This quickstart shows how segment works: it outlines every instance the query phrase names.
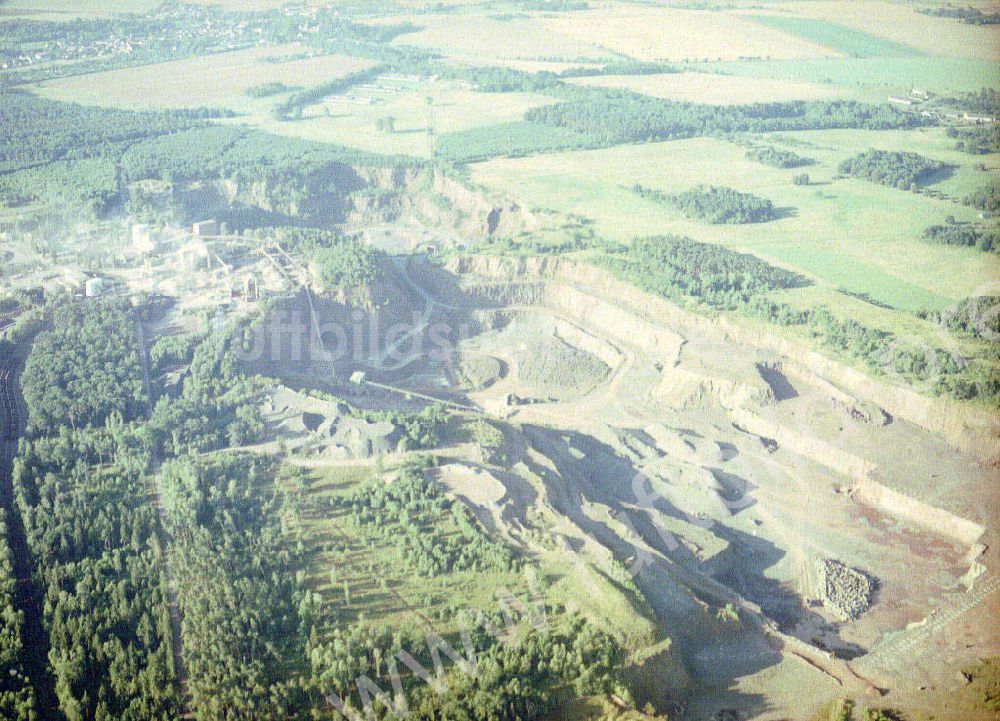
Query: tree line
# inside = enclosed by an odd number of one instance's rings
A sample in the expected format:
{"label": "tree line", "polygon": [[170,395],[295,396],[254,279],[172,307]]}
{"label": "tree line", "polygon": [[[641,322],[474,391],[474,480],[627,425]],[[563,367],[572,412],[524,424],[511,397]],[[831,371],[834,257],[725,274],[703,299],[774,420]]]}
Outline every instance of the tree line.
{"label": "tree line", "polygon": [[799,101],[728,106],[714,106],[658,99],[627,91],[586,88],[565,90],[566,101],[529,110],[524,117],[528,121],[570,129],[608,144],[654,141],[733,133],[845,128],[881,130],[912,128],[926,123],[925,118],[901,112],[887,105],[874,105],[851,101]]}

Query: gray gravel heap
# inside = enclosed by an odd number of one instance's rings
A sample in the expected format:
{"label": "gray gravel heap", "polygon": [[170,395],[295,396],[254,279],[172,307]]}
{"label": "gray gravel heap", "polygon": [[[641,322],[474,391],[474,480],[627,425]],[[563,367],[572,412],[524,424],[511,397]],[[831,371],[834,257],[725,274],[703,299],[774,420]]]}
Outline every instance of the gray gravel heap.
{"label": "gray gravel heap", "polygon": [[826,608],[842,621],[854,620],[870,607],[874,586],[873,580],[864,573],[831,559],[822,559],[817,562],[817,569],[819,577],[819,595]]}

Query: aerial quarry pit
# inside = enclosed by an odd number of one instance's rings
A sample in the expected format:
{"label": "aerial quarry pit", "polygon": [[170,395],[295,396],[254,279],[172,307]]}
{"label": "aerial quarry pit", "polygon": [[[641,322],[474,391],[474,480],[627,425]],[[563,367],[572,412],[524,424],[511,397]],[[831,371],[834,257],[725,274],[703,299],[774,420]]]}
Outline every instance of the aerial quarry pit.
{"label": "aerial quarry pit", "polygon": [[[670,690],[659,702],[687,696],[690,717],[725,706],[733,678],[740,693],[763,693],[777,709],[791,708],[805,688],[819,697],[845,694],[875,700],[955,681],[941,672],[946,657],[982,654],[999,640],[962,633],[971,618],[995,612],[996,562],[992,554],[997,487],[981,480],[996,473],[996,427],[988,416],[934,413],[922,401],[781,340],[716,319],[706,319],[618,281],[602,270],[569,260],[456,258],[440,265],[419,253],[395,258],[392,297],[369,317],[334,303],[316,303],[318,325],[350,315],[357,327],[375,327],[387,318],[421,318],[389,364],[382,355],[326,364],[267,362],[258,370],[296,386],[325,389],[359,407],[417,409],[433,397],[452,404],[464,415],[502,422],[503,444],[490,454],[459,439],[441,449],[436,476],[491,530],[528,557],[583,566],[575,593],[585,600],[589,573],[632,583],[670,645],[651,662],[671,677]],[[282,407],[302,415],[291,441],[317,465],[358,454],[336,440],[342,408],[278,388]],[[731,604],[751,623],[735,635],[724,634],[708,609]],[[462,329],[449,353],[409,351],[433,346],[429,332]],[[385,244],[413,235],[410,227],[378,234]],[[378,456],[378,429],[370,428],[367,456]],[[290,303],[309,313],[302,293]],[[278,436],[291,432],[287,420],[275,428]]]}
{"label": "aerial quarry pit", "polygon": [[0,0],[0,721],[996,721],[1000,709],[1000,4],[990,0]]}

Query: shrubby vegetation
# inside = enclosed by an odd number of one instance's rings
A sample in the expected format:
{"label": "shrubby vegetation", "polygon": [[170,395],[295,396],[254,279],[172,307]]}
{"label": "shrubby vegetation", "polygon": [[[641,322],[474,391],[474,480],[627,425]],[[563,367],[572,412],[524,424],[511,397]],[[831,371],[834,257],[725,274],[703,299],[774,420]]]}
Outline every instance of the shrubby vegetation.
{"label": "shrubby vegetation", "polygon": [[974,247],[985,252],[1000,251],[1000,228],[979,226],[969,223],[947,223],[943,225],[935,225],[925,228],[921,235],[922,239],[931,243],[969,247]]}
{"label": "shrubby vegetation", "polygon": [[349,523],[358,530],[393,545],[414,571],[427,577],[464,570],[489,571],[507,571],[515,568],[516,562],[510,551],[503,545],[488,539],[464,505],[448,498],[438,483],[428,478],[421,467],[411,464],[400,469],[397,478],[388,484],[375,482],[337,501],[340,507],[350,510]]}
{"label": "shrubby vegetation", "polygon": [[791,151],[779,149],[769,146],[757,146],[749,149],[746,154],[747,159],[777,168],[788,169],[801,167],[815,164],[815,160],[800,156]]}
{"label": "shrubby vegetation", "polygon": [[753,256],[675,236],[638,239],[627,245],[593,244],[602,249],[587,256],[589,261],[642,289],[673,300],[695,299],[714,309],[731,310],[778,325],[802,328],[805,333],[840,356],[854,359],[876,374],[892,373],[911,382],[927,384],[931,392],[963,400],[978,399],[992,405],[1000,405],[1000,373],[995,358],[965,359],[938,347],[926,347],[900,341],[894,334],[840,318],[823,307],[801,310],[766,297],[770,291],[799,287],[807,283],[801,276],[775,267]]}
{"label": "shrubby vegetation", "polygon": [[838,168],[841,173],[868,180],[879,184],[902,189],[910,189],[928,181],[932,176],[949,167],[944,163],[927,158],[916,153],[875,150],[861,152],[862,153],[841,163]]}
{"label": "shrubby vegetation", "polygon": [[955,148],[963,152],[974,155],[990,154],[1000,151],[1000,125],[994,124],[961,129],[953,127],[948,127],[945,134],[956,140]]}
{"label": "shrubby vegetation", "polygon": [[162,397],[157,401],[148,425],[149,440],[156,451],[167,456],[181,455],[244,445],[260,441],[265,431],[258,404],[261,393],[259,380],[244,375],[235,356],[236,343],[250,344],[248,328],[240,328],[231,336],[224,333],[207,336],[195,349],[190,367],[190,374],[186,377],[181,395],[176,399]]}
{"label": "shrubby vegetation", "polygon": [[678,193],[665,193],[636,184],[632,190],[640,196],[673,206],[687,217],[691,217],[715,224],[739,224],[764,222],[774,219],[778,213],[770,200],[748,193],[741,192],[731,188],[700,185],[689,190]]}
{"label": "shrubby vegetation", "polygon": [[922,316],[945,327],[954,334],[995,342],[1000,339],[1000,296],[976,296],[965,298],[953,307],[944,310],[921,313]]}
{"label": "shrubby vegetation", "polygon": [[442,432],[448,420],[448,412],[443,406],[435,404],[426,407],[418,413],[411,413],[388,411],[368,411],[351,407],[351,413],[370,422],[388,421],[403,430],[402,450],[418,450],[436,447],[440,442]]}
{"label": "shrubby vegetation", "polygon": [[983,187],[967,196],[963,202],[966,204],[988,213],[995,213],[1000,212],[1000,179],[994,177]]}

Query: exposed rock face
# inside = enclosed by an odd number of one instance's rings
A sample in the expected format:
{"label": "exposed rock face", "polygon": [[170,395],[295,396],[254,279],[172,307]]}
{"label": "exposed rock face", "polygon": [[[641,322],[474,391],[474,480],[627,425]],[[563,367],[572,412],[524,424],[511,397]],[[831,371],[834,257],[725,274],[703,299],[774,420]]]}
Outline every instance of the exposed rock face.
{"label": "exposed rock face", "polygon": [[841,621],[854,620],[869,608],[875,588],[873,580],[862,572],[851,568],[837,561],[830,559],[817,560],[817,570],[819,578],[819,595],[825,607]]}

